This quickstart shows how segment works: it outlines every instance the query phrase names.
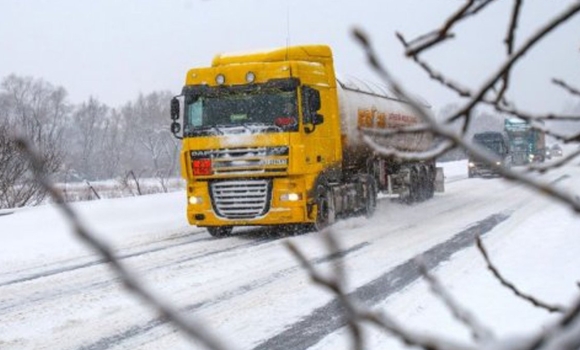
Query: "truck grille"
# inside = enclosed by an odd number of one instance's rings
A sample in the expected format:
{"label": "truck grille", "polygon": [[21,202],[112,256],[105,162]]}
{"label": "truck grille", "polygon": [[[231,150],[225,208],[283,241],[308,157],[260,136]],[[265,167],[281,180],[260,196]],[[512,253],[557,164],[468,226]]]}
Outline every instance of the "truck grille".
{"label": "truck grille", "polygon": [[266,173],[277,174],[287,173],[288,165],[289,148],[286,146],[274,146],[272,147],[250,147],[221,149],[190,151],[191,160],[198,159],[207,158],[211,159],[213,174],[218,175],[255,174],[262,174]]}
{"label": "truck grille", "polygon": [[269,208],[271,193],[271,181],[264,179],[257,179],[253,180],[215,181],[210,183],[210,189],[214,210],[218,216],[229,219],[249,219],[256,218],[265,214]]}

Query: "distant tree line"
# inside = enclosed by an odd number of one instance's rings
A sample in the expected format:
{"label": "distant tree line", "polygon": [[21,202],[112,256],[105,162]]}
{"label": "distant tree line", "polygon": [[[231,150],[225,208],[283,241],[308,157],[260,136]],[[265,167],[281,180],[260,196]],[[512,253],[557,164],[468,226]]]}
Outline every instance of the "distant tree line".
{"label": "distant tree line", "polygon": [[[135,182],[139,193],[139,180],[145,178],[154,178],[162,191],[167,191],[168,179],[178,177],[179,142],[169,132],[169,102],[173,94],[167,90],[142,94],[118,108],[113,108],[92,97],[78,106],[67,102],[67,91],[44,80],[14,75],[3,78],[0,86],[0,209],[34,205],[42,202],[46,195],[37,182],[31,180],[30,170],[8,137],[11,133],[23,135],[42,156],[44,173],[51,175],[55,181],[63,183],[86,182],[98,180],[116,179],[121,183]],[[500,114],[485,110],[475,110],[473,119],[466,134],[467,138],[479,131],[502,131],[504,117]],[[466,159],[466,151],[458,146],[437,157],[440,162]],[[445,120],[459,110],[459,104],[449,104],[434,112],[440,121]],[[580,104],[568,107],[573,112],[580,112]],[[458,131],[461,127],[461,120],[455,120]],[[562,130],[567,128],[566,122],[561,122]]]}
{"label": "distant tree line", "polygon": [[169,101],[173,94],[167,91],[160,91],[138,96],[135,100],[127,102],[119,108],[113,108],[92,97],[78,106],[67,102],[67,91],[62,87],[55,86],[41,79],[11,75],[2,79],[0,86],[0,208],[10,208],[38,204],[44,200],[45,194],[36,181],[32,180],[28,166],[10,140],[10,135],[23,135],[40,154],[43,160],[43,173],[51,175],[56,182],[84,182],[109,179],[125,180],[130,176],[135,181],[144,178],[155,178],[161,189],[166,189],[167,180],[178,176],[178,160],[179,144],[169,131]]}

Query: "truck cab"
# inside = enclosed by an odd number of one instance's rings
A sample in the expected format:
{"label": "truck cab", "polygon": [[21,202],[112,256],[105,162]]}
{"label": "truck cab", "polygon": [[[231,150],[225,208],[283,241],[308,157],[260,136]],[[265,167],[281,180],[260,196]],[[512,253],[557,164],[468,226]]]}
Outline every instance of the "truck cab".
{"label": "truck cab", "polygon": [[507,140],[504,134],[500,132],[489,132],[476,133],[472,139],[472,144],[481,148],[489,153],[495,160],[495,164],[491,165],[480,161],[469,155],[468,164],[468,177],[486,177],[499,176],[498,168],[503,167],[509,167],[511,164],[510,154]]}

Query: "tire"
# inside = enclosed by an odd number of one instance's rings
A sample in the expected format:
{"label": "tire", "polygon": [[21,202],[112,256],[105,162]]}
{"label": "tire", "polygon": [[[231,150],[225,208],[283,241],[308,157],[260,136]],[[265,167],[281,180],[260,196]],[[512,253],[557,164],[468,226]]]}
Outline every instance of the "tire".
{"label": "tire", "polygon": [[329,190],[325,186],[319,185],[317,189],[317,197],[316,201],[317,207],[317,215],[316,220],[314,224],[314,229],[317,231],[321,231],[327,227],[334,223],[334,206],[331,200]]}
{"label": "tire", "polygon": [[435,173],[436,171],[434,167],[430,166],[427,169],[427,199],[430,199],[434,197],[435,189],[435,179],[436,175]]}
{"label": "tire", "polygon": [[208,226],[210,227],[206,227],[211,236],[218,238],[226,237],[231,235],[233,228],[232,226]]}
{"label": "tire", "polygon": [[428,199],[429,187],[427,169],[423,166],[421,166],[419,173],[418,185],[419,189],[419,200],[420,202],[424,201]]}
{"label": "tire", "polygon": [[420,197],[420,193],[421,189],[419,183],[419,175],[416,168],[412,168],[410,171],[410,175],[409,194],[408,198],[407,198],[405,203],[410,204],[414,203],[418,201]]}
{"label": "tire", "polygon": [[368,175],[366,184],[367,190],[367,195],[365,199],[365,203],[364,214],[368,219],[373,216],[376,210],[377,202],[377,187],[373,177]]}

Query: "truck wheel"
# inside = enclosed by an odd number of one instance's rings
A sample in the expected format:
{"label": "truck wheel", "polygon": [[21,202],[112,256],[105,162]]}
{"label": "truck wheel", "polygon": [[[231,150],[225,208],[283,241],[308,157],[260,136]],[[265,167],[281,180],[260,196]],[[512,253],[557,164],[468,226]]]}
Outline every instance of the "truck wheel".
{"label": "truck wheel", "polygon": [[329,190],[325,187],[321,185],[317,190],[317,198],[316,202],[317,206],[317,213],[316,222],[314,223],[314,227],[317,231],[321,231],[333,223],[335,218],[334,207],[330,194]]}
{"label": "truck wheel", "polygon": [[232,226],[209,226],[211,227],[206,227],[211,236],[218,238],[225,237],[231,235],[233,228]]}

